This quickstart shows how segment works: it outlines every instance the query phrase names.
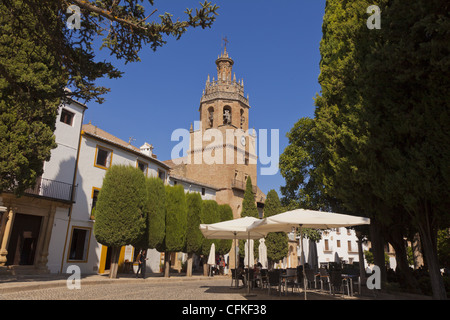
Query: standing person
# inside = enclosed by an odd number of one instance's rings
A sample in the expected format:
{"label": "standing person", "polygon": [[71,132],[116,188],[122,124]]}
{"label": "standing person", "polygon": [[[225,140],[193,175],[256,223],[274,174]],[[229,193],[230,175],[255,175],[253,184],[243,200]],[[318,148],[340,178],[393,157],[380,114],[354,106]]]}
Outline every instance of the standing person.
{"label": "standing person", "polygon": [[146,260],[148,260],[146,257],[146,250],[142,250],[138,257],[138,269],[136,273],[136,278],[138,278],[139,272],[140,271],[141,271],[142,277],[144,280],[145,278],[146,264]]}

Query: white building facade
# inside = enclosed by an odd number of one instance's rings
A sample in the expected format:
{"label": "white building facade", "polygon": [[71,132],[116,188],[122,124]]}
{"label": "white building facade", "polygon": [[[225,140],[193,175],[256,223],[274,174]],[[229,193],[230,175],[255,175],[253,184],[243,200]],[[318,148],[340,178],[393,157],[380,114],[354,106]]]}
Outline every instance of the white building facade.
{"label": "white building facade", "polygon": [[[127,165],[140,168],[146,176],[160,177],[166,184],[168,180],[169,167],[158,159],[152,153],[152,147],[146,143],[141,149],[137,148],[89,123],[82,127],[77,167],[76,180],[78,187],[76,198],[69,214],[61,215],[55,219],[55,228],[59,229],[54,233],[50,246],[52,259],[49,259],[48,265],[51,272],[56,273],[65,273],[69,265],[77,265],[83,274],[102,273],[109,269],[109,258],[110,250],[96,241],[93,231],[93,227],[95,220],[95,206],[98,194],[101,189],[104,177],[110,165]],[[134,253],[133,248],[124,247],[121,253],[121,261],[127,260],[132,262]]]}
{"label": "white building facade", "polygon": [[[326,267],[331,263],[350,264],[359,263],[358,239],[356,235],[355,230],[342,227],[328,230],[322,230],[321,240],[315,243],[305,238],[303,241],[304,254],[301,261],[306,261],[311,267]],[[301,255],[300,237],[297,237],[297,256],[300,260]],[[363,251],[368,250],[367,244],[363,242],[362,247]],[[368,262],[364,261],[366,267]]]}
{"label": "white building facade", "polygon": [[60,226],[58,221],[62,217],[67,217],[77,192],[75,177],[80,138],[80,133],[86,106],[74,100],[68,99],[64,104],[60,105],[55,125],[55,140],[57,147],[51,151],[51,159],[44,163],[44,172],[37,180],[36,186],[31,189],[27,189],[22,197],[18,198],[9,192],[4,192],[0,199],[2,209],[0,213],[0,273],[14,274],[25,273],[49,273],[49,262],[55,258],[54,246],[51,241],[56,233],[65,229]]}

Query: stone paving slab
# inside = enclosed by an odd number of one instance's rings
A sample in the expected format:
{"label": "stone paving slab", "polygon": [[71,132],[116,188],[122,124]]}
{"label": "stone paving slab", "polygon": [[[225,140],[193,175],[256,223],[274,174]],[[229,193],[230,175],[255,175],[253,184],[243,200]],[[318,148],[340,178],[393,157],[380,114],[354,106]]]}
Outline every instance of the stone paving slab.
{"label": "stone paving slab", "polygon": [[[81,277],[81,286],[88,286],[103,285],[102,288],[121,290],[120,287],[130,291],[133,286],[137,287],[141,287],[142,292],[145,292],[145,287],[155,287],[162,292],[166,288],[168,292],[171,292],[172,296],[168,296],[169,299],[191,299],[190,295],[179,295],[177,291],[170,291],[168,287],[172,284],[182,282],[187,284],[180,286],[189,291],[199,290],[199,286],[206,289],[197,292],[214,293],[220,293],[217,297],[213,295],[202,295],[203,298],[210,299],[220,299],[226,297],[226,299],[259,300],[302,300],[304,297],[303,291],[292,293],[290,288],[287,295],[279,295],[275,288],[269,296],[266,290],[257,289],[251,290],[251,296],[247,296],[247,289],[242,287],[239,289],[231,288],[231,278],[228,276],[221,276],[207,277],[200,275],[195,275],[191,277],[187,277],[182,274],[175,274],[168,278],[158,274],[149,275],[146,279],[137,278],[133,275],[119,275],[117,279],[110,279],[108,275],[95,275],[86,275]],[[67,280],[71,274],[49,274],[45,275],[34,275],[0,276],[0,300],[5,295],[34,290],[62,289],[67,288]],[[396,294],[380,292],[367,292],[362,296],[349,297],[341,294],[332,295],[324,291],[308,290],[307,296],[309,300],[427,300],[432,298],[425,296],[401,293]],[[168,297],[163,294],[156,297]],[[26,297],[33,297],[31,293]]]}

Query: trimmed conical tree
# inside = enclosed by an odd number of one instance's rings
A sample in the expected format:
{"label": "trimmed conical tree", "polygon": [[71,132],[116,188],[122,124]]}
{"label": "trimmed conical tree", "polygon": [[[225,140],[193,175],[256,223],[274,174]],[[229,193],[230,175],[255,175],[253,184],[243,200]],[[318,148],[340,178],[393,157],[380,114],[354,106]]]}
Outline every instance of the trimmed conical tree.
{"label": "trimmed conical tree", "polygon": [[[218,205],[219,218],[221,222],[224,221],[233,220],[233,214],[232,209],[228,204]],[[231,249],[232,245],[232,240],[220,239],[222,240],[218,240],[217,253],[221,255],[224,255],[229,253]]]}
{"label": "trimmed conical tree", "polygon": [[242,207],[241,217],[252,217],[259,218],[259,214],[256,205],[255,199],[255,195],[253,192],[253,187],[252,182],[250,176],[247,179],[246,183],[246,187],[243,200]]}
{"label": "trimmed conical tree", "polygon": [[[259,218],[259,215],[257,207],[256,208],[255,196],[253,192],[253,187],[250,175],[247,179],[246,184],[246,188],[244,194],[244,200],[243,198],[241,217],[250,217]],[[245,254],[245,250],[242,248],[245,248],[245,240],[239,240],[239,256],[244,258]],[[256,248],[255,251],[256,253]]]}
{"label": "trimmed conical tree", "polygon": [[163,247],[165,254],[165,277],[169,277],[170,269],[170,253],[182,251],[185,247],[187,224],[187,215],[186,202],[184,190],[181,185],[176,185],[174,186],[165,186],[166,194],[166,208],[165,231],[165,237]]}
{"label": "trimmed conical tree", "polygon": [[[281,260],[288,255],[288,235],[284,232],[272,232],[267,235],[265,239],[265,243],[267,247],[267,257],[272,266],[274,262]],[[277,192],[274,190],[270,190],[267,195],[265,203],[264,214],[265,218],[281,213],[282,209],[281,203],[278,196]]]}
{"label": "trimmed conical tree", "polygon": [[153,249],[161,247],[164,241],[165,233],[166,203],[166,194],[164,184],[160,178],[155,177],[146,178],[146,186],[147,196],[145,208],[147,219],[145,234],[143,235],[142,240],[139,244],[139,247],[144,249],[151,248]]}
{"label": "trimmed conical tree", "polygon": [[[201,224],[210,224],[220,222],[220,218],[218,208],[219,207],[216,201],[212,200],[203,200],[202,205],[202,215]],[[204,275],[206,276],[208,271],[206,262],[208,258],[210,252],[211,246],[214,242],[216,248],[217,246],[218,240],[207,239],[202,236],[203,238],[201,252],[203,256]]]}
{"label": "trimmed conical tree", "polygon": [[202,212],[202,199],[200,193],[186,193],[187,215],[187,226],[186,243],[186,247],[185,252],[188,253],[187,268],[186,276],[192,276],[192,272],[193,254],[200,254],[203,240],[203,236],[199,228],[201,222]]}
{"label": "trimmed conical tree", "polygon": [[94,229],[94,234],[98,242],[104,245],[112,248],[110,278],[116,278],[119,255],[121,247],[129,244],[134,245],[141,240],[146,228],[146,215],[144,210],[146,199],[146,193],[145,178],[140,170],[131,166],[113,165],[106,173],[96,206]]}

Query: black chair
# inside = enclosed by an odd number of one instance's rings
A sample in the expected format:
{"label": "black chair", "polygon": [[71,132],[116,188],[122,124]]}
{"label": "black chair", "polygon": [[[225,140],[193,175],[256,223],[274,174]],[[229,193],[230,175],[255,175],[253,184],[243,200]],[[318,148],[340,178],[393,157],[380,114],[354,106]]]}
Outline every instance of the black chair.
{"label": "black chair", "polygon": [[360,278],[360,274],[358,269],[352,268],[347,268],[345,271],[343,270],[342,274],[347,276],[343,278],[344,288],[344,289],[347,288],[347,292],[349,296],[353,294],[354,290],[354,287],[358,288],[358,293],[360,293],[360,285],[361,287]]}
{"label": "black chair", "polygon": [[262,269],[260,270],[261,274],[261,283],[262,281],[261,286],[263,290],[267,285],[268,287],[268,270],[266,269]]}
{"label": "black chair", "polygon": [[312,288],[313,283],[314,285],[314,289],[318,289],[316,287],[315,273],[314,270],[310,269],[305,269],[305,271],[307,283],[309,286],[309,288]]}
{"label": "black chair", "polygon": [[286,270],[286,275],[285,282],[284,282],[286,293],[287,291],[287,289],[290,285],[292,288],[292,293],[293,291],[297,281],[297,269],[295,268],[289,268],[287,269]]}
{"label": "black chair", "polygon": [[330,271],[329,277],[329,281],[330,293],[334,295],[336,291],[336,289],[339,289],[339,292],[342,287],[342,294],[343,292],[343,288],[345,283],[346,285],[347,280],[343,279],[342,274],[342,272],[338,270],[332,270],[334,271]]}
{"label": "black chair", "polygon": [[280,294],[281,296],[281,284],[280,277],[281,273],[279,269],[274,269],[276,270],[269,271],[268,274],[268,293],[270,296],[270,291],[272,286],[277,286]]}
{"label": "black chair", "polygon": [[300,287],[304,287],[302,288],[305,289],[304,275],[303,272],[303,266],[298,266],[296,272],[296,278],[294,284],[299,290]]}
{"label": "black chair", "polygon": [[242,273],[238,273],[237,274],[236,269],[231,269],[232,276],[231,283],[231,287],[233,287],[233,281],[235,281],[235,286],[238,287],[239,285],[239,280],[242,280],[244,287],[246,284],[246,274]]}
{"label": "black chair", "polygon": [[250,282],[250,287],[252,288],[256,287],[255,286],[254,269],[246,269],[246,272],[245,276],[247,276],[247,273],[250,272],[249,274],[249,278],[248,279]]}
{"label": "black chair", "polygon": [[330,284],[330,281],[328,271],[324,268],[320,268],[319,270],[321,286],[321,290],[325,289],[324,288],[324,284]]}

